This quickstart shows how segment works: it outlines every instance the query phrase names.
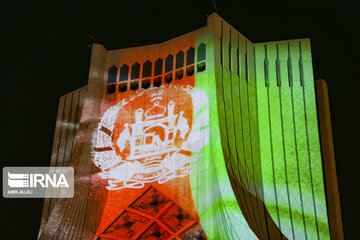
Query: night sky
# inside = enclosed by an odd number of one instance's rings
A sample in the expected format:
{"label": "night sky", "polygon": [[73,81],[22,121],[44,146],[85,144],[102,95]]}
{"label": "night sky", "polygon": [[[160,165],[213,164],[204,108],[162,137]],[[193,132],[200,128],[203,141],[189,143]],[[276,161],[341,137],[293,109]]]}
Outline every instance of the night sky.
{"label": "night sky", "polygon": [[[1,163],[5,166],[49,166],[59,97],[87,84],[91,47],[90,34],[108,50],[130,47],[162,42],[202,27],[206,25],[206,16],[214,12],[213,4],[209,1],[134,1],[120,1],[92,3],[85,1],[81,3],[64,2],[56,3],[12,0],[8,2],[0,1],[1,85],[0,90],[2,115],[1,144]],[[233,1],[216,1],[217,13],[252,42],[258,42],[304,38],[310,38],[312,46],[313,67],[315,79],[323,78],[328,82],[333,132],[345,238],[352,239],[359,234],[359,163],[358,142],[359,124],[359,53],[360,43],[358,18],[360,7],[346,1],[318,1],[314,3],[303,1],[271,1],[251,3],[239,0]],[[43,199],[5,199],[1,198],[1,239],[36,239],[40,223]]]}

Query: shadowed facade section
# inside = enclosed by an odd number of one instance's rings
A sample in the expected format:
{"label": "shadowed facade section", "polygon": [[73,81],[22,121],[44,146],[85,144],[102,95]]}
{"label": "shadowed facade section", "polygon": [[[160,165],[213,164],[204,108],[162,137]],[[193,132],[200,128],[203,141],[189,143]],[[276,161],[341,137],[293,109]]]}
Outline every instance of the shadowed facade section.
{"label": "shadowed facade section", "polygon": [[339,194],[337,177],[332,133],[331,122],[330,109],[329,104],[328,89],[326,81],[321,79],[315,81],[316,96],[318,113],[319,125],[320,139],[322,152],[322,156],[324,171],[325,188],[326,192],[327,201],[328,215],[330,230],[331,238],[340,240],[344,239]]}

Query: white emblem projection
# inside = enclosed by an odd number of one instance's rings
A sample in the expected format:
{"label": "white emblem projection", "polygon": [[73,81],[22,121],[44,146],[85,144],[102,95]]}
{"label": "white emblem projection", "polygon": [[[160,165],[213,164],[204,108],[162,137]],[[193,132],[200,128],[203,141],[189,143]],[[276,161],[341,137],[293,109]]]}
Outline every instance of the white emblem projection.
{"label": "white emblem projection", "polygon": [[[108,109],[104,114],[99,125],[94,150],[94,164],[103,171],[98,174],[108,182],[107,190],[116,190],[126,188],[142,188],[147,183],[153,182],[164,183],[174,178],[185,176],[191,172],[191,163],[197,161],[201,155],[201,149],[209,141],[209,118],[208,99],[203,91],[189,86],[180,86],[171,85],[158,88],[153,88],[143,91],[129,99],[124,99],[116,105]],[[147,94],[148,107],[146,111],[141,107],[133,110],[133,121],[123,123],[117,141],[113,142],[115,126],[122,109],[133,101],[137,101],[142,94]],[[186,108],[186,104],[181,104],[182,98],[175,101],[164,101],[164,92],[170,90],[176,91],[187,95],[192,106],[191,120],[184,117],[184,113],[188,108],[182,111],[181,107]],[[118,154],[115,148],[122,152],[128,149],[129,153],[125,157]],[[174,143],[175,138],[179,139],[180,145]],[[173,112],[177,106],[177,113]],[[162,137],[158,133],[162,131]]]}

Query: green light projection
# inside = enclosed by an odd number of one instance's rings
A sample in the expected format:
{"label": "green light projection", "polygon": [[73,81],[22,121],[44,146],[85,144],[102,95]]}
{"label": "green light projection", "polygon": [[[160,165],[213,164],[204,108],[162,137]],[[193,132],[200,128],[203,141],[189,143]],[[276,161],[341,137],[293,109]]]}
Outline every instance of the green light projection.
{"label": "green light projection", "polygon": [[202,225],[209,239],[286,239],[330,239],[325,198],[318,131],[311,57],[310,42],[306,39],[257,44],[253,44],[241,35],[232,34],[230,29],[215,21],[209,22],[213,29],[212,34],[199,33],[196,45],[207,42],[207,69],[203,72],[196,72],[196,88],[201,88],[209,97],[210,133],[210,141],[203,149],[201,159],[192,166],[191,184],[194,198]]}

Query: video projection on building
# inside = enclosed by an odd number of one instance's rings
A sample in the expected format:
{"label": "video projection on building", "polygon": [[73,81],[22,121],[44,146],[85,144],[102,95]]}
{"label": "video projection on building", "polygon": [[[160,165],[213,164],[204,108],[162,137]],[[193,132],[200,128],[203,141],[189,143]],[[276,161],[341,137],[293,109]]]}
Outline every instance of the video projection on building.
{"label": "video projection on building", "polygon": [[88,85],[60,98],[51,165],[73,166],[75,170],[75,194],[73,199],[45,199],[39,239],[261,239],[330,239],[330,234],[320,148],[314,83],[309,39],[304,39],[254,44],[218,16],[213,14],[208,17],[208,26],[159,44],[116,50],[107,50],[99,44],[93,44]]}

